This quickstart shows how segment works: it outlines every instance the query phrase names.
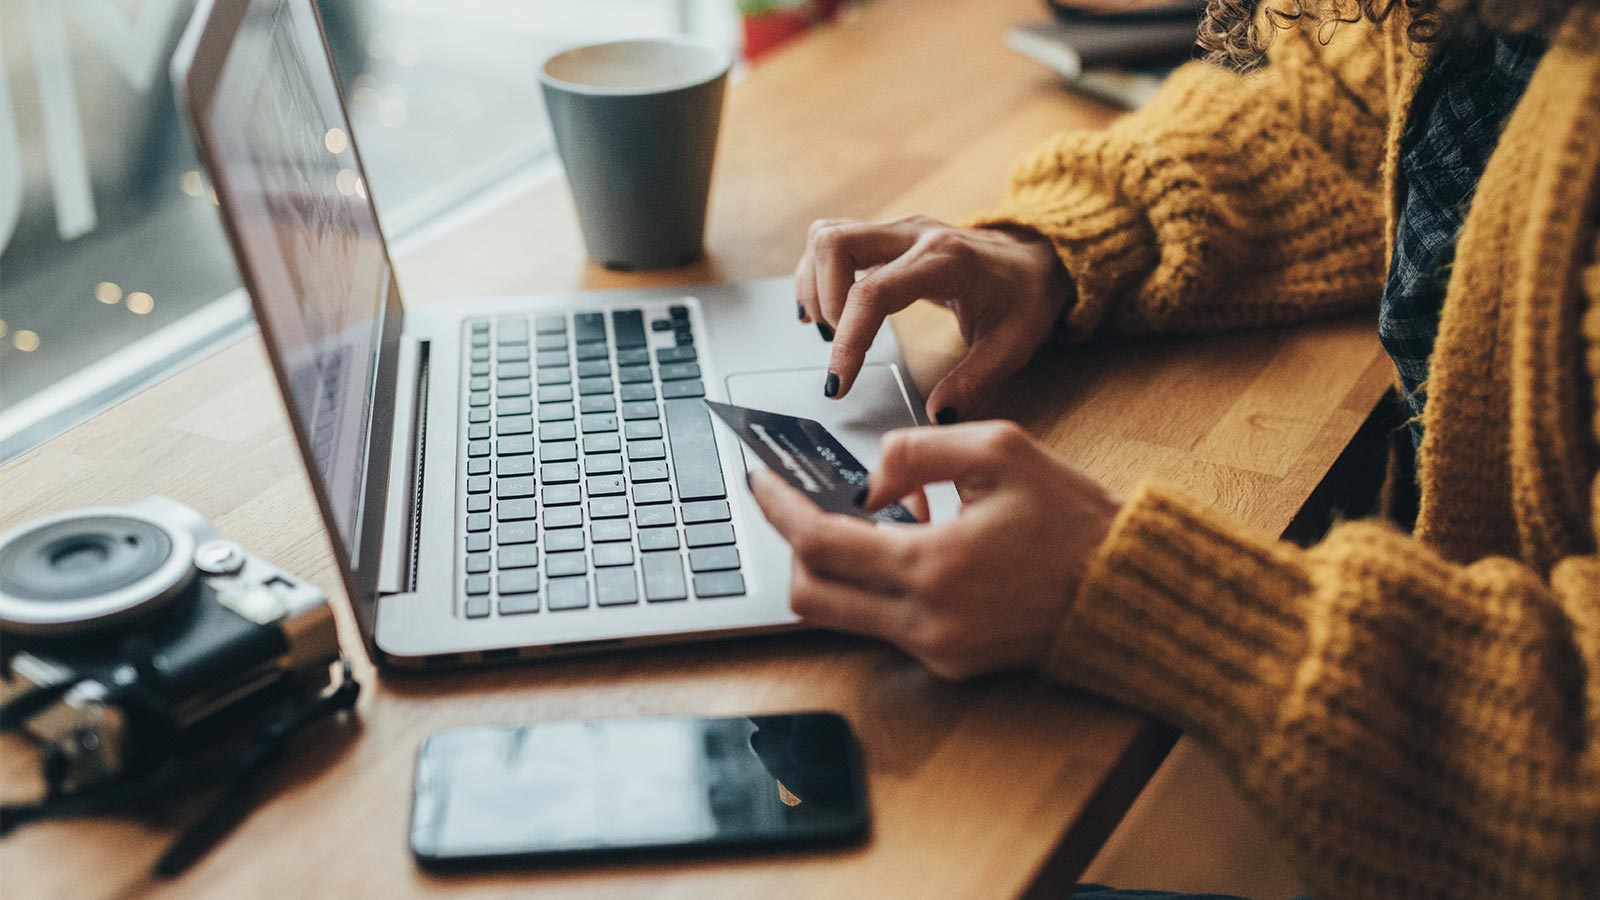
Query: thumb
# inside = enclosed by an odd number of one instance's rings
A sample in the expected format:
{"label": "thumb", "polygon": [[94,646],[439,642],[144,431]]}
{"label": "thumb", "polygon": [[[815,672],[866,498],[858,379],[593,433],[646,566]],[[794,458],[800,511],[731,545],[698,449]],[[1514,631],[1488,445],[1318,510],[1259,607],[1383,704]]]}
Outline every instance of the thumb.
{"label": "thumb", "polygon": [[940,425],[949,425],[973,415],[985,398],[995,390],[1001,381],[1021,367],[1022,362],[1016,359],[1003,334],[992,333],[976,338],[963,358],[930,391],[926,407],[930,420]]}
{"label": "thumb", "polygon": [[1007,462],[1007,455],[996,452],[996,431],[1021,431],[1013,425],[997,423],[975,423],[946,428],[914,428],[891,431],[883,437],[882,458],[878,466],[869,476],[866,495],[861,504],[864,510],[874,511],[914,493],[929,484],[951,481],[959,485],[991,474]]}

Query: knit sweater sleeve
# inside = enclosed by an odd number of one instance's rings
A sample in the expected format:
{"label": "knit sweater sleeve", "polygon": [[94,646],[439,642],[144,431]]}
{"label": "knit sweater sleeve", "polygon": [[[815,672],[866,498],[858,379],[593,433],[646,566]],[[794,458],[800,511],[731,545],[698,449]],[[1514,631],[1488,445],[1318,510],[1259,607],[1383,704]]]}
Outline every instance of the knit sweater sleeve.
{"label": "knit sweater sleeve", "polygon": [[1077,298],[1068,304],[1065,325],[1068,336],[1214,330],[1296,321],[1377,304],[1385,271],[1381,169],[1386,125],[1385,87],[1379,42],[1365,23],[1338,28],[1327,43],[1297,29],[1278,33],[1268,67],[1244,77],[1201,62],[1178,69],[1150,105],[1101,131],[1064,133],[1029,154],[1014,169],[1003,204],[968,224],[1029,228],[1051,239],[1073,281]]}

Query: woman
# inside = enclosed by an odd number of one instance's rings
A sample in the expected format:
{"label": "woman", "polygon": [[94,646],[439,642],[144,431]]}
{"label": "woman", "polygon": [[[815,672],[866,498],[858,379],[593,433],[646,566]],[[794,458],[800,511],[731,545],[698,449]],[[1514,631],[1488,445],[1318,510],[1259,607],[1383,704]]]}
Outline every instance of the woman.
{"label": "woman", "polygon": [[1600,284],[1595,213],[1600,196],[1600,4],[1590,0],[1285,0],[1266,12],[1247,0],[1209,0],[1201,35],[1212,54],[1248,75],[1201,63],[1179,70],[1156,102],[1104,132],[1062,135],[1020,163],[1000,209],[962,230],[927,220],[817,223],[796,275],[801,316],[834,337],[826,394],[844,397],[884,316],[922,297],[953,308],[971,350],[930,395],[930,416],[952,424],[1055,334],[1069,339],[1277,324],[1367,307],[1380,297],[1379,330],[1412,411],[1421,507],[1410,534],[1378,522],[1344,524],[1308,551],[1252,533],[1155,484],[1119,501],[1010,424],[974,424],[892,433],[862,503],[873,509],[952,479],[966,498],[956,522],[892,530],[822,513],[773,476],[752,479],[762,510],[794,547],[792,607],[813,623],[889,639],[949,678],[1020,667],[1106,694],[1183,726],[1225,763],[1317,898],[1600,896],[1600,375]]}

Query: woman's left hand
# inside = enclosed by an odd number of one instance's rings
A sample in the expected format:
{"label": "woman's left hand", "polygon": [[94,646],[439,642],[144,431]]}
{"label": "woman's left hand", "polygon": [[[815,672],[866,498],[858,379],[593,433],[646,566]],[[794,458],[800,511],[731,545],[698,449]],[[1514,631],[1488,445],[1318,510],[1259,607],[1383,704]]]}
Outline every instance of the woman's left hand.
{"label": "woman's left hand", "polygon": [[1015,424],[997,422],[895,431],[884,437],[880,467],[871,474],[864,509],[875,510],[906,497],[918,497],[924,485],[952,480],[963,496],[963,508],[955,521],[911,526],[881,526],[853,517],[824,513],[804,495],[765,469],[752,472],[751,488],[766,517],[794,549],[790,603],[796,614],[816,625],[884,638],[923,661],[936,674],[953,680],[996,670],[1032,668],[1042,662],[1093,555],[1104,540],[1122,504],[1100,486],[1062,462]]}

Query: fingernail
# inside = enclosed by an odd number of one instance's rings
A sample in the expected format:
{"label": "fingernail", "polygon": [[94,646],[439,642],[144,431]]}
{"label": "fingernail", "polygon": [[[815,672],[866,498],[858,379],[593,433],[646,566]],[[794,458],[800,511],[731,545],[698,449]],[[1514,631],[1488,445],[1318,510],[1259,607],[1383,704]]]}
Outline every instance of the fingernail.
{"label": "fingernail", "polygon": [[797,317],[800,321],[804,322],[806,318],[806,311],[804,305],[798,301],[796,302],[797,309]]}
{"label": "fingernail", "polygon": [[863,486],[859,490],[855,495],[853,499],[854,505],[858,508],[863,508],[869,495],[869,487]]}
{"label": "fingernail", "polygon": [[835,333],[833,328],[825,322],[819,321],[816,324],[819,333],[824,341],[831,342],[834,340]]}
{"label": "fingernail", "polygon": [[957,413],[952,407],[946,406],[938,411],[935,415],[935,422],[939,425],[949,425],[957,422]]}
{"label": "fingernail", "polygon": [[832,398],[837,396],[840,388],[840,378],[836,372],[829,371],[825,382],[824,393],[825,397]]}

